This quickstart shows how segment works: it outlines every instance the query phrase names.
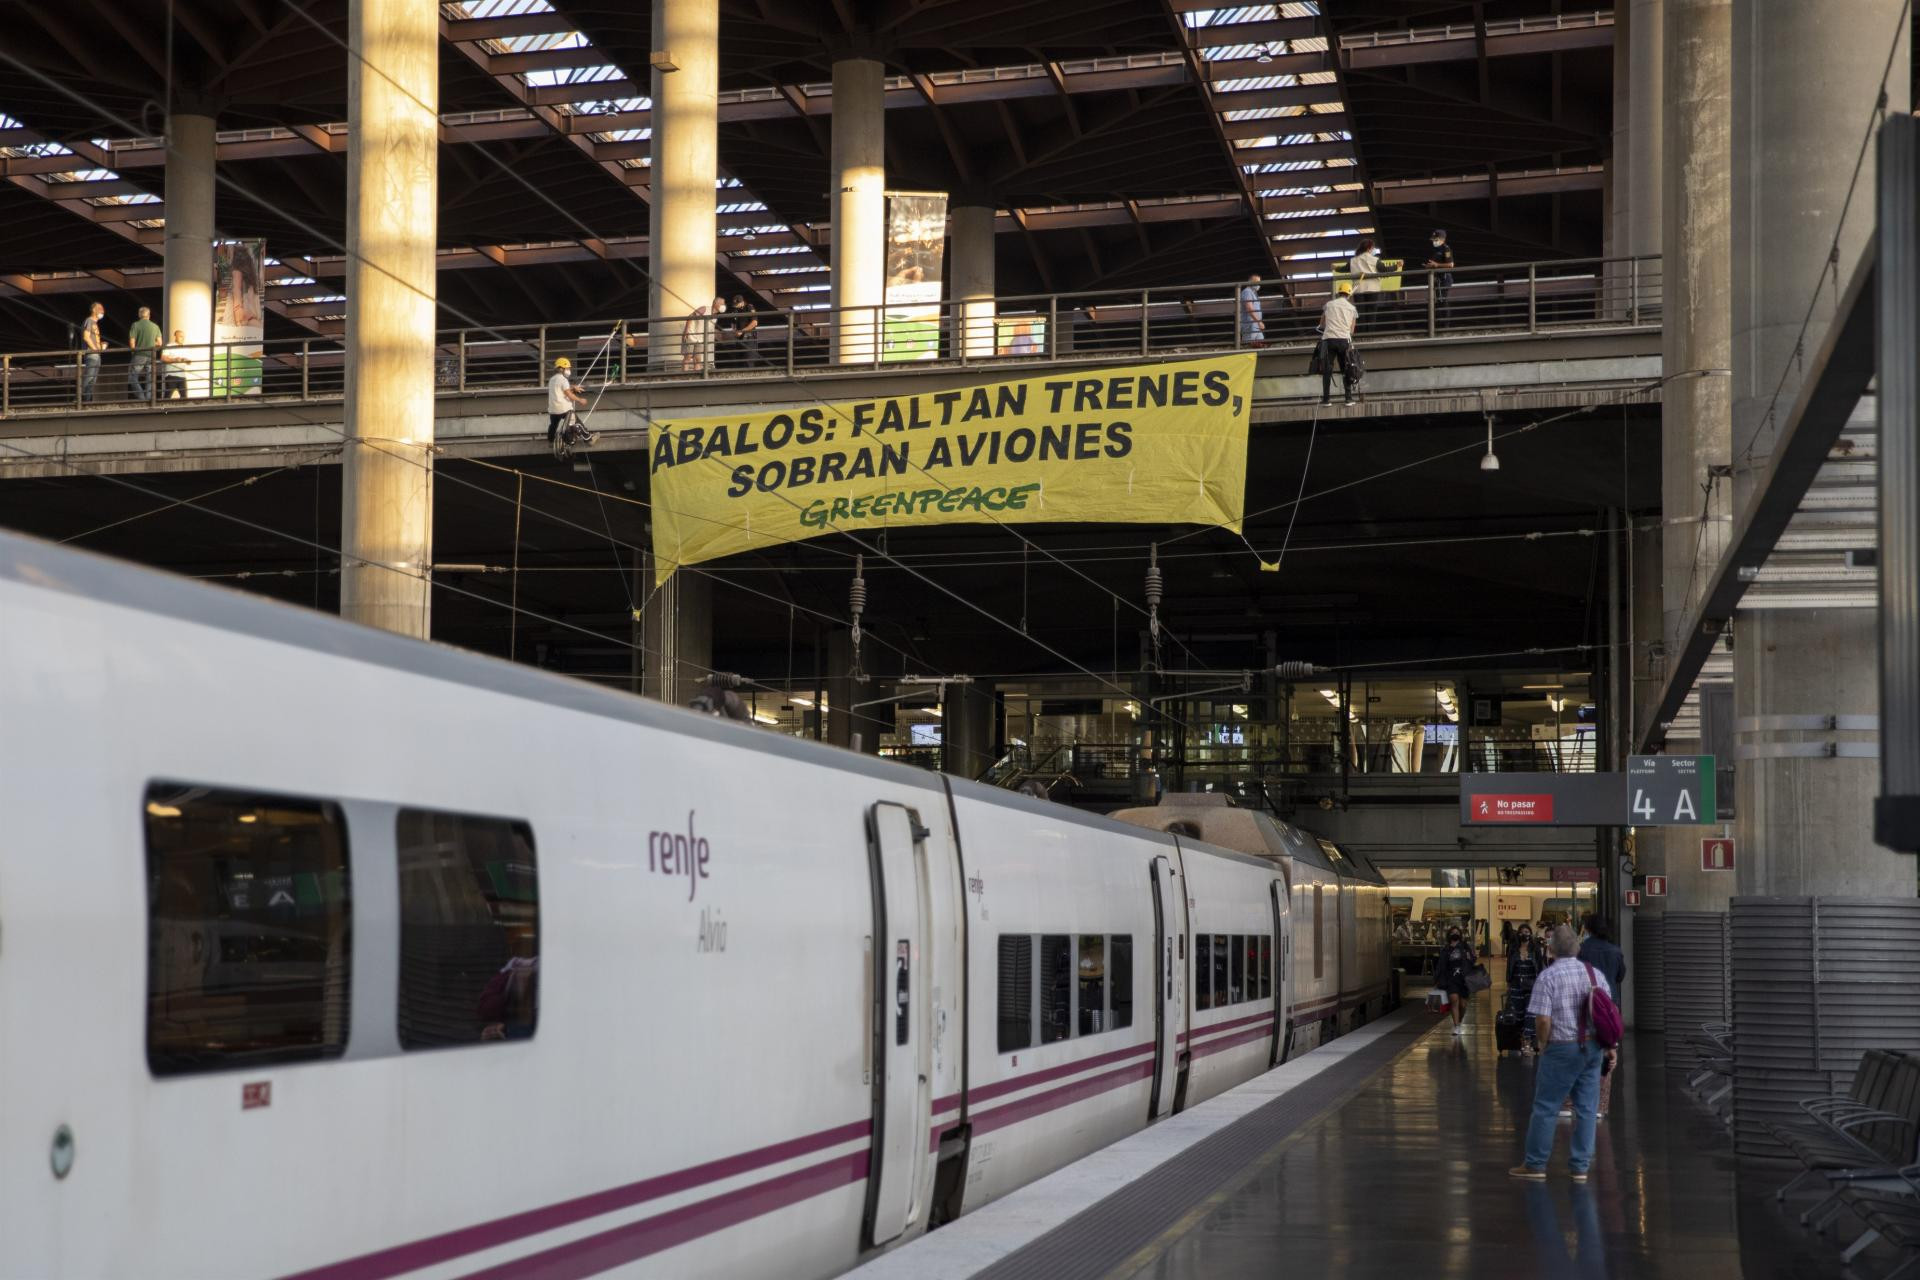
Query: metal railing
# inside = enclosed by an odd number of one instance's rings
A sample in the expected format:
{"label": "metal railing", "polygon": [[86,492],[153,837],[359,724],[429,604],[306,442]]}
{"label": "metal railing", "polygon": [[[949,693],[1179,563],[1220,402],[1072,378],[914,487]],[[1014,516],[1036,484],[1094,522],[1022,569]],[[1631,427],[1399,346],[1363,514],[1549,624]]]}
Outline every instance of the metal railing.
{"label": "metal railing", "polygon": [[[953,300],[928,305],[804,309],[450,330],[436,334],[435,383],[442,393],[537,390],[552,376],[556,358],[568,357],[574,382],[591,388],[716,379],[772,379],[859,371],[978,366],[1009,367],[1056,361],[1120,362],[1139,358],[1253,349],[1310,350],[1336,278],[1319,275],[1256,283],[1248,281]],[[1658,327],[1662,293],[1659,258],[1561,260],[1398,272],[1359,282],[1356,341],[1361,345]],[[102,353],[64,350],[0,354],[0,415],[215,399],[333,400],[343,395],[347,354],[345,337],[314,337],[168,346],[145,356],[121,346]]]}

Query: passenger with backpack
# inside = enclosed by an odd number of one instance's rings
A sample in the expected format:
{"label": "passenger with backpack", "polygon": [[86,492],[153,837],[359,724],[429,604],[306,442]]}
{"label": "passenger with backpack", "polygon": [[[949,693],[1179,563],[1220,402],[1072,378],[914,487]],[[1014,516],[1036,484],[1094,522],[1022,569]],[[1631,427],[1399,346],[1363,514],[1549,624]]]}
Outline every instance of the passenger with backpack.
{"label": "passenger with backpack", "polygon": [[1577,959],[1578,942],[1570,927],[1562,925],[1552,931],[1550,946],[1555,960],[1536,981],[1529,1004],[1541,1050],[1537,1069],[1532,1114],[1527,1133],[1524,1163],[1509,1170],[1511,1177],[1542,1182],[1553,1149],[1561,1101],[1571,1096],[1575,1116],[1568,1165],[1572,1180],[1585,1183],[1594,1150],[1600,1073],[1605,1054],[1619,1044],[1622,1023],[1605,976]]}

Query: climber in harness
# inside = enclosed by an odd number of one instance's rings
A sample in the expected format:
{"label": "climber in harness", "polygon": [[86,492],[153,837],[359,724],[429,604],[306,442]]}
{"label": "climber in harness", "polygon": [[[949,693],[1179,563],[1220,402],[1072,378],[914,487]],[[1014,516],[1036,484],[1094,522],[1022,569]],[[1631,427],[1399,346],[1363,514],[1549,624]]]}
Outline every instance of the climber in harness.
{"label": "climber in harness", "polygon": [[586,396],[572,385],[570,374],[571,362],[566,356],[554,360],[554,372],[548,383],[549,443],[556,458],[567,459],[575,445],[591,445],[597,437],[582,423],[577,410],[588,402]]}

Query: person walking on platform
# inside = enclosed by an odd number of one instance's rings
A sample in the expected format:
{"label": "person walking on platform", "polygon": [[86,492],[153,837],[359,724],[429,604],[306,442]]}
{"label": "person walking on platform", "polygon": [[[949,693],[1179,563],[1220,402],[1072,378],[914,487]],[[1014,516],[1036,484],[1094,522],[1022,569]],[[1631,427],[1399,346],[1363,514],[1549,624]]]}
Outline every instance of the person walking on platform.
{"label": "person walking on platform", "polygon": [[1472,992],[1467,979],[1479,962],[1471,946],[1465,939],[1458,926],[1449,930],[1446,946],[1437,962],[1434,985],[1447,993],[1455,1037],[1462,1035],[1467,1001]]}
{"label": "person walking on platform", "polygon": [[150,308],[143,306],[138,308],[136,321],[129,329],[128,344],[132,353],[128,373],[129,395],[135,400],[148,400],[155,397],[154,362],[163,339],[159,326],[152,321]]}
{"label": "person walking on platform", "polygon": [[1551,934],[1550,949],[1555,960],[1536,981],[1529,1004],[1541,1049],[1523,1163],[1508,1170],[1513,1178],[1542,1181],[1553,1149],[1562,1099],[1571,1096],[1575,1113],[1568,1168],[1575,1182],[1585,1182],[1594,1151],[1600,1071],[1604,1053],[1588,1020],[1589,999],[1595,990],[1613,994],[1603,974],[1577,960],[1578,942],[1571,928],[1561,924]]}
{"label": "person walking on platform", "polygon": [[1504,1013],[1517,1015],[1521,1022],[1521,1052],[1528,1055],[1535,1051],[1534,1037],[1527,1011],[1532,992],[1543,966],[1541,952],[1530,926],[1523,922],[1515,934],[1507,955],[1507,995]]}
{"label": "person walking on platform", "polygon": [[1261,278],[1257,272],[1251,275],[1238,293],[1240,314],[1239,329],[1240,346],[1252,348],[1261,348],[1267,345],[1262,307],[1259,290]]}
{"label": "person walking on platform", "polygon": [[[1583,927],[1584,936],[1579,949],[1579,959],[1601,973],[1618,999],[1624,991],[1626,964],[1622,950],[1613,940],[1610,924],[1596,913],[1584,916]],[[1619,1048],[1608,1049],[1602,1065],[1598,1116],[1603,1118],[1609,1113],[1612,1079],[1618,1065]]]}
{"label": "person walking on platform", "polygon": [[1348,266],[1356,306],[1371,311],[1371,304],[1377,300],[1381,270],[1381,258],[1372,238],[1365,238],[1360,242],[1358,251],[1350,260]]}
{"label": "person walking on platform", "polygon": [[1335,291],[1323,308],[1319,328],[1321,336],[1314,356],[1322,381],[1321,406],[1330,405],[1331,382],[1334,362],[1338,361],[1342,372],[1345,404],[1354,404],[1358,378],[1353,342],[1357,323],[1357,312],[1350,296],[1352,285],[1342,280],[1336,284]]}
{"label": "person walking on platform", "polygon": [[94,402],[103,353],[108,347],[99,327],[105,313],[104,304],[92,302],[81,328],[81,334],[84,350],[80,358],[81,368],[80,401],[89,404]]}

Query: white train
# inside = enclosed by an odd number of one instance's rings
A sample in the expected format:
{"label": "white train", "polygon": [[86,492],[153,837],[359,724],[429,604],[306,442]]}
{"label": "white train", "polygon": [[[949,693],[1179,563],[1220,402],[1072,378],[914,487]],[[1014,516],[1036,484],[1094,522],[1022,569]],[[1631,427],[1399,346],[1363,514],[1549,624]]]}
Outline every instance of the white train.
{"label": "white train", "polygon": [[1333,851],[1241,811],[1183,804],[1132,815],[1158,832],[742,726],[0,533],[0,1277],[183,1277],[828,1276],[1257,1073],[1298,1047],[1381,1011],[1387,1002],[1384,888]]}

